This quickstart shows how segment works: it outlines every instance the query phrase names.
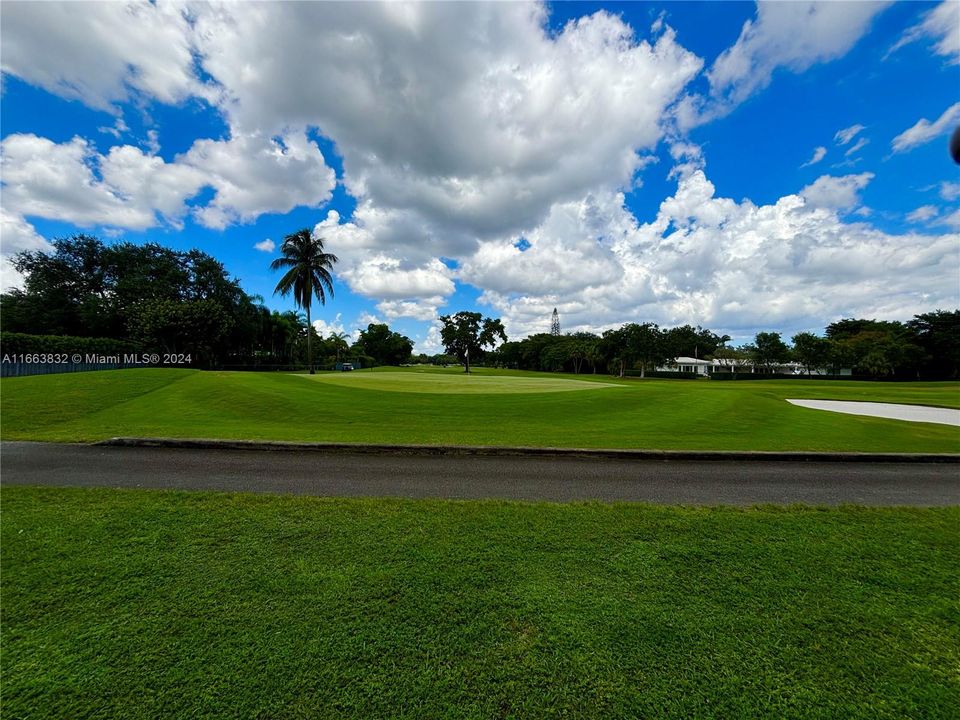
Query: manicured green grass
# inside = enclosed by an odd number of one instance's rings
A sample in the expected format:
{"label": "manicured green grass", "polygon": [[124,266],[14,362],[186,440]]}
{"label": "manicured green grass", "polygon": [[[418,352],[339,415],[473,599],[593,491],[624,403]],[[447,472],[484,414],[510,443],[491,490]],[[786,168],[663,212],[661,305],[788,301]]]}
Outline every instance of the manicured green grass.
{"label": "manicured green grass", "polygon": [[315,382],[331,383],[340,386],[354,389],[437,394],[498,394],[567,392],[598,389],[602,387],[618,388],[624,386],[613,383],[606,383],[553,376],[524,376],[500,374],[495,375],[474,373],[469,375],[423,371],[402,372],[397,371],[367,373],[357,372],[337,373],[333,372],[314,375],[298,375],[303,378]]}
{"label": "manicured green grass", "polygon": [[[310,376],[279,373],[206,372],[174,369],[151,369],[6,378],[0,384],[0,438],[11,440],[90,441],[117,436],[134,436],[352,442],[646,448],[667,449],[960,452],[960,428],[845,415],[792,406],[784,398],[868,400],[960,407],[960,383],[878,383],[827,381],[733,381],[618,380],[607,376],[571,376],[481,370],[471,379],[453,370],[368,372]],[[531,392],[538,382],[552,389],[575,381],[576,392]],[[479,394],[476,389],[489,382],[499,391]],[[461,381],[470,392],[452,393],[450,388]],[[523,388],[525,392],[503,392],[512,386]],[[412,392],[420,382],[425,392]]]}
{"label": "manicured green grass", "polygon": [[373,718],[603,717],[954,718],[960,698],[960,509],[675,508],[629,505],[323,499],[198,493],[5,487],[2,491],[3,718]]}

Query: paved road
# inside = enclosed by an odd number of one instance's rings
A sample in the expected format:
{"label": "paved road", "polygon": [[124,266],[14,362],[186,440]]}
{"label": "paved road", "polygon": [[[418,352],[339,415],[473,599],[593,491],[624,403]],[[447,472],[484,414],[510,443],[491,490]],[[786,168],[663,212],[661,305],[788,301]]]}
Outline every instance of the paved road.
{"label": "paved road", "polygon": [[520,457],[391,456],[310,452],[285,452],[136,448],[6,442],[0,444],[0,480],[4,485],[17,484],[259,492],[330,496],[438,497],[460,499],[487,498],[562,501],[580,500],[641,501],[665,504],[730,504],[785,503],[937,506],[960,504],[960,466],[953,464],[821,462],[649,461],[603,459]]}

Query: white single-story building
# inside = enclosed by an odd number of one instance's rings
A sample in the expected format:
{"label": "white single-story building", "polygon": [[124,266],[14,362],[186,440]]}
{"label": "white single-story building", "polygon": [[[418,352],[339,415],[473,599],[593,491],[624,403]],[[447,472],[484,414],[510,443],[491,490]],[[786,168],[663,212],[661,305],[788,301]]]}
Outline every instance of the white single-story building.
{"label": "white single-story building", "polygon": [[656,371],[677,372],[689,372],[707,376],[712,370],[713,361],[682,356],[676,358],[665,366],[657,367]]}
{"label": "white single-story building", "polygon": [[[708,360],[681,356],[664,365],[657,367],[656,371],[669,372],[686,372],[706,376],[716,373],[732,372],[745,373],[755,372],[760,373],[768,372],[767,368],[753,366],[749,360],[731,359],[720,359]],[[771,366],[768,371],[779,374],[808,375],[806,367],[796,362],[789,362]],[[850,368],[843,368],[836,374],[846,376],[853,374]],[[818,370],[811,370],[810,375],[829,375],[833,373]]]}

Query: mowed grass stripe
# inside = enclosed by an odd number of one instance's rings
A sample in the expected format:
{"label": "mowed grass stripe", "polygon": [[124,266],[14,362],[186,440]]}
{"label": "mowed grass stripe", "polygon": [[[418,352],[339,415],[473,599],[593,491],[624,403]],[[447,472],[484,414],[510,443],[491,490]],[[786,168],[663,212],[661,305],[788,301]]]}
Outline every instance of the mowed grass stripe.
{"label": "mowed grass stripe", "polygon": [[6,487],[2,489],[3,717],[59,718],[258,717],[426,718],[561,717],[872,718],[951,717],[960,703],[960,509],[708,509],[623,505],[325,499],[194,493]]}
{"label": "mowed grass stripe", "polygon": [[[11,423],[19,432],[28,433],[35,431],[41,433],[49,428],[75,421],[85,422],[102,412],[109,413],[115,406],[138,401],[146,396],[190,377],[194,372],[175,369],[154,369],[147,371],[113,371],[78,373],[68,373],[20,378],[6,378],[0,381],[0,433],[4,424]],[[10,382],[24,379],[24,383]]]}
{"label": "mowed grass stripe", "polygon": [[425,372],[380,372],[374,373],[342,372],[298,376],[310,381],[335,384],[350,388],[384,391],[441,394],[484,394],[568,392],[624,387],[620,384],[583,381],[569,378],[516,376],[511,375],[445,374]]}
{"label": "mowed grass stripe", "polygon": [[[13,440],[88,441],[120,436],[249,439],[309,441],[674,449],[929,452],[960,453],[960,428],[829,413],[792,406],[784,398],[859,399],[957,406],[960,383],[729,382],[603,379],[619,388],[593,387],[593,379],[581,381],[589,388],[576,392],[507,393],[452,393],[386,392],[280,373],[205,372],[188,370],[125,370],[0,380],[2,411],[1,437]],[[443,370],[433,377],[446,382],[469,379]],[[530,373],[529,378],[571,382],[570,377]],[[487,371],[477,375],[523,378],[522,374]],[[403,373],[367,373],[367,377],[393,377]],[[61,407],[64,394],[70,399],[64,412]]]}

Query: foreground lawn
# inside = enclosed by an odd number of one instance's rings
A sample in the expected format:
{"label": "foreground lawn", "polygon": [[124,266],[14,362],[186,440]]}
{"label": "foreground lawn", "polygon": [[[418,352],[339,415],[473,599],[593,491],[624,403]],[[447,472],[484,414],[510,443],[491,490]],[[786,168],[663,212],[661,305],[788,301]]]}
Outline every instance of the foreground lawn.
{"label": "foreground lawn", "polygon": [[92,441],[117,436],[131,436],[351,442],[643,448],[662,449],[960,452],[960,428],[844,415],[791,406],[784,398],[867,400],[960,407],[960,383],[882,383],[823,381],[725,381],[621,380],[601,375],[565,375],[481,370],[468,378],[455,369],[317,374],[214,372],[172,369],[144,369],[11,378],[0,381],[0,437],[7,440]]}
{"label": "foreground lawn", "polygon": [[3,718],[157,718],[690,717],[934,718],[951,716],[960,704],[960,509],[691,509],[625,505],[325,499],[190,493],[9,487],[2,489]]}

